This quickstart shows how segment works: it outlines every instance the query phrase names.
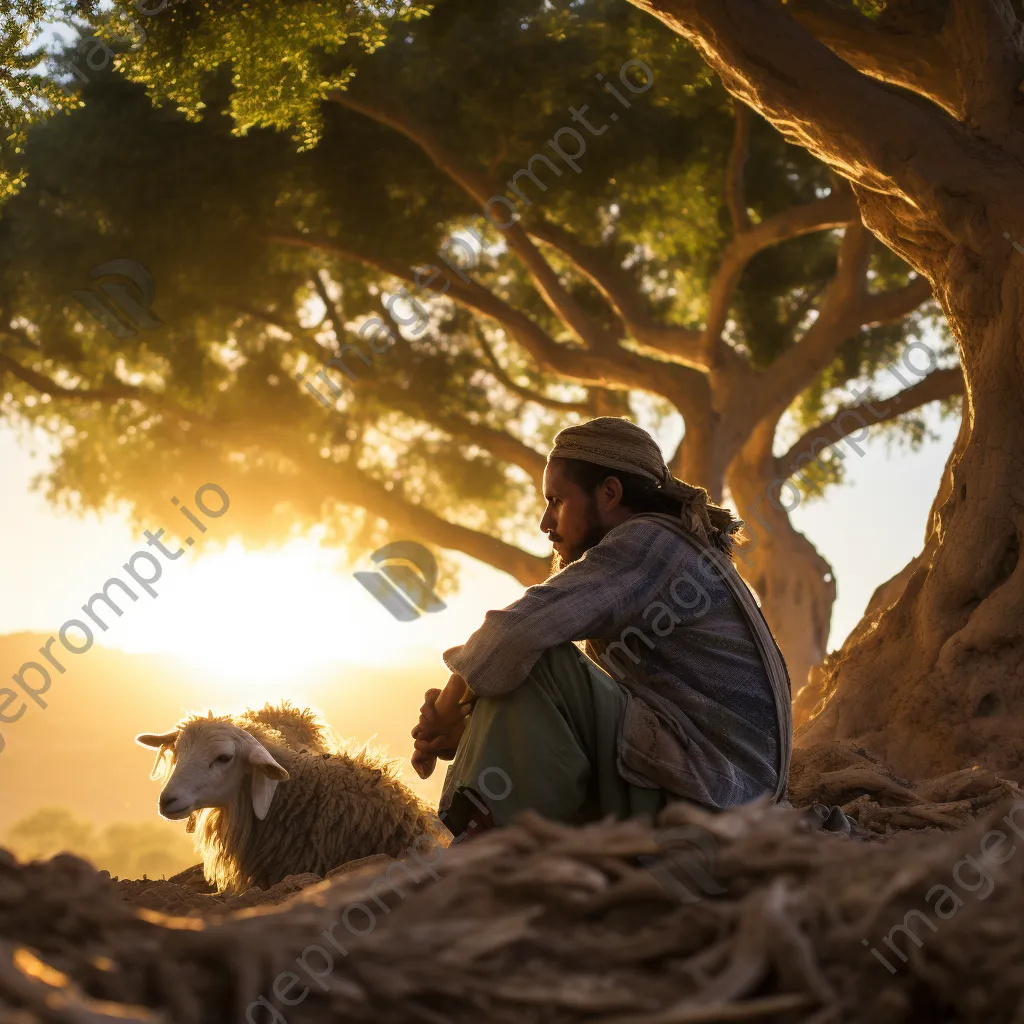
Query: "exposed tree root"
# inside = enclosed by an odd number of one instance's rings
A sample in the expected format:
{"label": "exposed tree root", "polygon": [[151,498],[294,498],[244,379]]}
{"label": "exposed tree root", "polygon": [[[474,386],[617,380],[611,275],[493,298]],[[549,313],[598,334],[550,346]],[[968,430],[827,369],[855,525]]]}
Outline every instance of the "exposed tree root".
{"label": "exposed tree root", "polygon": [[[944,834],[1008,787],[977,771],[960,772],[916,786],[897,779],[877,762],[842,748],[818,751],[818,759],[831,764],[818,792],[841,798],[853,789],[870,790],[846,802],[877,831],[897,831],[904,819],[925,830],[862,843],[819,831],[806,811],[757,804],[718,815],[679,803],[663,811],[657,827],[638,821],[567,828],[527,815],[518,825],[406,863],[388,887],[378,862],[301,889],[304,878],[282,882],[279,905],[239,911],[218,897],[175,886],[216,908],[202,917],[171,917],[123,902],[129,890],[70,856],[22,866],[0,855],[0,1024],[88,1024],[169,1021],[191,1024],[238,1022],[261,995],[291,1024],[336,1021],[526,1024],[592,1021],[598,1024],[706,1024],[733,1021],[894,1024],[903,1021],[1011,1022],[1024,999],[1024,855],[986,865],[991,898],[983,898],[964,856],[981,857],[982,835],[997,828],[1006,836],[1003,854],[1024,840],[1024,813],[1017,814],[1021,832],[1006,820],[1012,798],[963,829]],[[941,919],[924,895],[946,885],[961,903]],[[926,914],[935,929],[916,923],[920,946],[895,928],[912,909]],[[668,883],[706,880],[714,880],[702,897]],[[256,1004],[251,1021],[271,1021],[270,1011]],[[278,989],[300,1003],[286,1006],[273,992]],[[882,943],[894,934],[898,954]],[[892,972],[871,950],[887,955]]]}
{"label": "exposed tree root", "polygon": [[863,828],[879,834],[889,834],[895,830],[937,828],[954,829],[962,827],[984,810],[1009,797],[1018,798],[1018,784],[977,766],[967,768],[916,784],[894,774],[882,761],[848,742],[828,742],[794,751],[790,782],[790,801],[799,808],[815,803],[839,806]]}

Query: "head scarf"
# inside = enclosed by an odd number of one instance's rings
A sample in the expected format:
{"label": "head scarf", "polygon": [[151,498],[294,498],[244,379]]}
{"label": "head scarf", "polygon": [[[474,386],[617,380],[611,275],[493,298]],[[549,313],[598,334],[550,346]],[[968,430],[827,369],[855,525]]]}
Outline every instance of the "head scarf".
{"label": "head scarf", "polygon": [[553,448],[547,459],[575,459],[607,468],[641,476],[654,482],[665,496],[680,501],[682,507],[680,517],[684,525],[702,541],[732,555],[733,535],[744,525],[726,509],[711,502],[707,491],[702,487],[690,485],[674,477],[668,467],[654,438],[639,426],[624,418],[604,416],[563,429],[555,435]]}

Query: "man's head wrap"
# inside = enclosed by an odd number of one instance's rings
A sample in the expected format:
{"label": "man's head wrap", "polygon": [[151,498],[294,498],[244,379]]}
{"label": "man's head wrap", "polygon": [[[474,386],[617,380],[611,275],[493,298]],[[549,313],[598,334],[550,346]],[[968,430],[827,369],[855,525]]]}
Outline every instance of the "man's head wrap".
{"label": "man's head wrap", "polygon": [[682,503],[680,518],[689,530],[707,543],[730,555],[733,547],[733,535],[744,525],[726,509],[711,502],[706,489],[685,483],[672,475],[655,440],[644,430],[627,419],[615,417],[599,417],[578,425],[567,427],[556,434],[553,448],[547,459],[573,459],[643,477],[652,481],[663,495]]}

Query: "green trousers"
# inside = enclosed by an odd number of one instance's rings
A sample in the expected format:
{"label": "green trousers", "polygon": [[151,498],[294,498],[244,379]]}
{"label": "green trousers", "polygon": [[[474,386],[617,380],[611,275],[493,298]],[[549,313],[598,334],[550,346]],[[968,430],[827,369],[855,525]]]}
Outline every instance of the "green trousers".
{"label": "green trousers", "polygon": [[656,813],[668,802],[669,794],[663,789],[638,787],[623,780],[617,769],[617,741],[626,698],[620,684],[583,656],[572,643],[565,643],[549,649],[540,657],[523,683],[507,695],[478,698],[453,762],[449,765],[438,813],[448,828],[457,836],[464,832],[475,798],[487,806],[497,826],[509,825],[523,810],[532,810],[549,819],[572,825],[612,816],[619,819]]}

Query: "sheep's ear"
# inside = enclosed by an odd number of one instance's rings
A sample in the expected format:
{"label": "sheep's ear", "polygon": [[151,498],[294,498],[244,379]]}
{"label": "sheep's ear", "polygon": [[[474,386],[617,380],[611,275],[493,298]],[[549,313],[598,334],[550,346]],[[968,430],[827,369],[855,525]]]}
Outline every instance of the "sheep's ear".
{"label": "sheep's ear", "polygon": [[260,820],[264,820],[268,813],[278,781],[267,777],[262,771],[257,768],[253,770],[252,781],[252,802],[255,815]]}
{"label": "sheep's ear", "polygon": [[258,819],[264,820],[268,812],[278,783],[289,778],[289,774],[255,738],[250,736],[247,745],[247,758],[253,769],[252,776],[252,798],[254,811]]}
{"label": "sheep's ear", "polygon": [[136,743],[142,746],[150,748],[157,748],[158,751],[150,773],[150,779],[155,780],[160,779],[163,773],[165,763],[178,738],[179,730],[176,729],[164,734],[139,734],[135,739]]}
{"label": "sheep's ear", "polygon": [[150,734],[146,733],[140,734],[135,737],[135,742],[140,745],[152,748],[159,748],[163,746],[173,746],[177,739],[178,735],[178,728],[163,734]]}

